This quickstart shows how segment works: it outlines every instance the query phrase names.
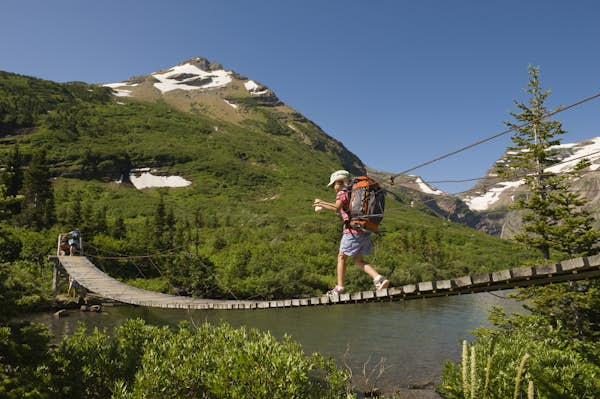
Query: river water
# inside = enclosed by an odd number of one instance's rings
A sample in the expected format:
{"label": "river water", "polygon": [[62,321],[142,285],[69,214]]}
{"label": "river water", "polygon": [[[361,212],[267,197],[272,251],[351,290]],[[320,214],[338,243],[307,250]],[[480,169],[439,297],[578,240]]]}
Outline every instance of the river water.
{"label": "river water", "polygon": [[526,311],[515,300],[502,298],[509,294],[503,291],[500,298],[488,293],[414,300],[399,302],[356,304],[261,310],[195,311],[160,309],[128,306],[104,307],[102,313],[71,311],[68,317],[57,319],[46,313],[33,316],[28,320],[43,322],[58,339],[73,332],[80,321],[89,326],[110,329],[120,324],[127,318],[141,318],[154,325],[175,325],[182,320],[190,320],[198,324],[204,322],[215,323],[226,322],[235,327],[245,326],[269,332],[278,338],[287,334],[300,343],[306,353],[317,352],[333,357],[341,367],[344,363],[352,368],[355,383],[359,389],[367,389],[363,376],[363,365],[368,361],[366,368],[367,373],[375,369],[376,364],[383,359],[385,367],[383,375],[376,382],[377,387],[388,393],[397,388],[424,387],[431,389],[438,383],[444,361],[448,359],[456,362],[460,357],[462,339],[474,339],[468,332],[479,326],[487,324],[488,309],[493,305],[500,305],[509,313]]}

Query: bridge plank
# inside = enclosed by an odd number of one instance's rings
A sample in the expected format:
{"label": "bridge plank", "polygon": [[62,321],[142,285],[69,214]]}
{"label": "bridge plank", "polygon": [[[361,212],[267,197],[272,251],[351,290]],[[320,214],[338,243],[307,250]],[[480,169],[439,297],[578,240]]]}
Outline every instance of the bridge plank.
{"label": "bridge plank", "polygon": [[528,278],[532,277],[534,273],[534,269],[531,267],[521,267],[517,268],[511,269],[511,273],[514,279],[515,278]]}
{"label": "bridge plank", "polygon": [[433,288],[433,283],[432,281],[428,281],[426,282],[422,282],[418,283],[418,291],[421,292],[426,292],[433,291],[434,287]]}
{"label": "bridge plank", "polygon": [[560,266],[563,271],[572,271],[578,269],[583,268],[587,266],[587,259],[585,258],[575,258],[577,259],[573,259],[565,260],[560,262]]}
{"label": "bridge plank", "polygon": [[453,279],[452,280],[456,285],[458,287],[464,287],[471,286],[473,283],[471,276],[465,276],[461,277]]}
{"label": "bridge plank", "polygon": [[500,270],[502,271],[497,271],[492,273],[492,281],[496,282],[503,281],[507,281],[511,279],[512,278],[510,270]]}
{"label": "bridge plank", "polygon": [[557,273],[558,272],[558,268],[557,264],[544,264],[546,265],[541,265],[535,266],[534,270],[536,276],[539,275],[552,275]]}
{"label": "bridge plank", "polygon": [[490,277],[490,273],[480,273],[482,274],[478,274],[474,275],[471,277],[473,284],[485,284],[490,283],[491,279]]}
{"label": "bridge plank", "polygon": [[401,287],[404,294],[410,294],[415,293],[417,289],[416,285],[412,284],[408,284]]}
{"label": "bridge plank", "polygon": [[587,258],[587,259],[589,266],[594,267],[600,266],[600,254],[592,256],[591,256]]}
{"label": "bridge plank", "polygon": [[373,299],[375,296],[375,291],[363,291],[362,294],[362,299],[368,300],[369,299]]}
{"label": "bridge plank", "polygon": [[354,301],[360,301],[362,298],[362,293],[360,292],[350,293],[350,299]]}

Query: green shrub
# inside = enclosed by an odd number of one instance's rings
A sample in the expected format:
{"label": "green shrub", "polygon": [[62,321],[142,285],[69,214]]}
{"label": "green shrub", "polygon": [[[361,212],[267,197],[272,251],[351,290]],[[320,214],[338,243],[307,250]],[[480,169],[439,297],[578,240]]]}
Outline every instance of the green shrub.
{"label": "green shrub", "polygon": [[226,325],[214,326],[206,324],[194,329],[189,323],[182,323],[176,331],[146,325],[140,320],[130,320],[115,330],[112,337],[96,329],[89,333],[83,325],[70,337],[64,339],[53,354],[48,381],[48,388],[54,398],[248,398],[345,398],[347,378],[345,372],[337,369],[332,360],[326,360],[317,354],[306,356],[298,344],[287,337],[279,341],[269,334],[243,328],[233,329]]}

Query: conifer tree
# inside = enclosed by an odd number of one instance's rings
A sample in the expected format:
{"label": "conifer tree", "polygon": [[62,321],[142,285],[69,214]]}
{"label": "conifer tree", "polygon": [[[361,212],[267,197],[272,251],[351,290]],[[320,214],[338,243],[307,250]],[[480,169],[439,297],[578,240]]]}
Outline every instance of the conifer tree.
{"label": "conifer tree", "polygon": [[70,206],[68,221],[70,228],[75,228],[82,225],[82,220],[82,196],[81,191],[76,191],[72,197],[73,202]]}
{"label": "conifer tree", "polygon": [[522,178],[528,190],[528,196],[516,199],[513,209],[521,210],[523,223],[522,232],[514,237],[515,240],[540,250],[544,259],[549,259],[551,249],[564,252],[571,256],[589,255],[599,235],[591,226],[592,218],[583,208],[587,200],[570,190],[571,181],[585,164],[582,164],[571,173],[553,173],[547,169],[557,162],[550,148],[561,143],[559,136],[565,133],[560,122],[543,117],[548,113],[544,103],[551,92],[542,90],[539,79],[539,67],[529,66],[529,81],[526,91],[530,96],[527,103],[514,101],[520,113],[510,112],[517,122],[504,122],[507,126],[514,129],[515,133],[511,139],[514,144],[510,146],[503,161],[497,164],[498,175],[505,178]]}
{"label": "conifer tree", "polygon": [[16,196],[21,190],[23,185],[23,181],[22,158],[19,150],[19,146],[15,145],[12,150],[8,157],[6,165],[6,171],[4,180],[6,187],[6,196]]}
{"label": "conifer tree", "polygon": [[122,239],[126,237],[127,231],[127,230],[123,217],[119,216],[118,216],[115,221],[112,231],[112,237],[116,238],[117,239]]}
{"label": "conifer tree", "polygon": [[50,174],[46,159],[46,154],[45,150],[39,150],[34,153],[27,169],[24,174],[23,195],[24,193],[23,210],[21,216],[22,224],[39,229],[50,226],[54,220],[54,205],[53,190],[50,179]]}

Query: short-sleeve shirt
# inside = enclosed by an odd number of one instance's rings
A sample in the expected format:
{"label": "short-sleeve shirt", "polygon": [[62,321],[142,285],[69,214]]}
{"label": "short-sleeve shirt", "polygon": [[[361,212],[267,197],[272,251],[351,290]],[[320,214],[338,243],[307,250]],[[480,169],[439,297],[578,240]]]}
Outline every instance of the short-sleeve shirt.
{"label": "short-sleeve shirt", "polygon": [[[351,219],[347,211],[350,206],[350,196],[349,192],[344,190],[339,190],[336,195],[336,203],[338,200],[342,202],[342,209],[340,210],[340,214],[345,223]],[[355,229],[348,228],[345,224],[343,234],[366,234],[363,231]]]}

